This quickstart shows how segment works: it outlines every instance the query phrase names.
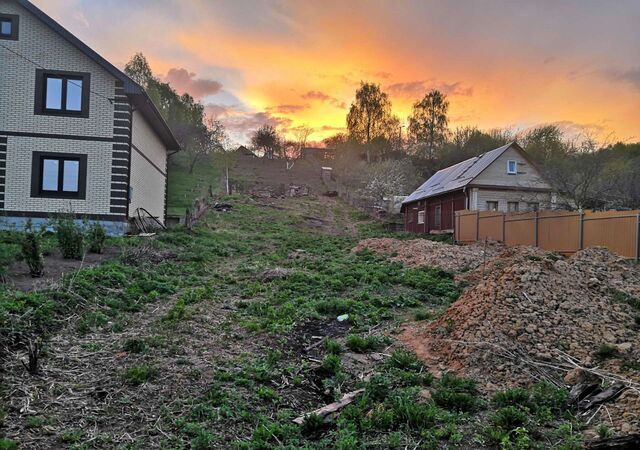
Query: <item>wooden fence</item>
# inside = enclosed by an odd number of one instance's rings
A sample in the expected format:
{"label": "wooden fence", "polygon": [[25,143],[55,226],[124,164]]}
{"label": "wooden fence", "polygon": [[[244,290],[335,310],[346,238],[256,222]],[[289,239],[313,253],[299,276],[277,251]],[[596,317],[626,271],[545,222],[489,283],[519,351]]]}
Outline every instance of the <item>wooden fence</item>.
{"label": "wooden fence", "polygon": [[548,211],[517,213],[508,213],[489,211],[476,211],[465,210],[456,212],[455,223],[455,238],[457,242],[466,243],[481,241],[486,239],[503,242],[510,246],[517,245],[525,245],[536,246],[546,250],[569,254],[588,247],[603,246],[624,257],[640,259],[640,210],[626,211],[606,211],[602,212],[588,211],[579,212],[559,211]]}

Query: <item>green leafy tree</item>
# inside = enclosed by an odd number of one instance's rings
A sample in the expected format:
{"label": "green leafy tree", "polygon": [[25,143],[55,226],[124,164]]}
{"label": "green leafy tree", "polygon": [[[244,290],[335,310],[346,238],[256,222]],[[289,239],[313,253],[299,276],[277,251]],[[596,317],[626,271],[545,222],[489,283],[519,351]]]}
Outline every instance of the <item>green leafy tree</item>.
{"label": "green leafy tree", "polygon": [[125,73],[144,88],[158,110],[169,126],[182,148],[190,156],[190,173],[202,154],[202,143],[208,140],[207,136],[208,130],[205,123],[204,106],[187,93],[180,95],[167,83],[162,82],[154,76],[148,62],[142,53],[136,53],[125,66]]}
{"label": "green leafy tree", "polygon": [[544,125],[530,130],[519,137],[519,142],[528,154],[536,161],[542,164],[547,164],[566,155],[572,149],[564,140],[562,131],[555,125]]}
{"label": "green leafy tree", "polygon": [[382,91],[379,85],[373,83],[361,82],[361,86],[357,89],[355,101],[351,105],[347,117],[347,127],[349,138],[354,141],[365,146],[367,163],[371,162],[372,147],[371,145],[373,141],[382,139],[389,140],[394,136],[399,134],[399,120],[391,114],[391,103],[387,94]]}
{"label": "green leafy tree", "polygon": [[417,144],[417,150],[420,155],[429,159],[435,158],[436,151],[445,143],[448,133],[448,118],[447,116],[449,104],[445,95],[437,90],[432,90],[425,95],[423,99],[414,103],[412,115],[409,118],[409,132],[410,136]]}
{"label": "green leafy tree", "polygon": [[281,147],[281,143],[277,131],[273,126],[265,124],[254,132],[251,139],[252,146],[264,154],[262,155],[268,159],[273,159],[275,155],[277,155]]}

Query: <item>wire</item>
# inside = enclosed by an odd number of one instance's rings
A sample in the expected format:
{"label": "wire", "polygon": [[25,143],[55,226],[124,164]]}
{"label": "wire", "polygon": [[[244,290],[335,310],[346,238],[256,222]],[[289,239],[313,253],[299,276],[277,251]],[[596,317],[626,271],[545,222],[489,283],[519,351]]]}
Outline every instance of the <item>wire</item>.
{"label": "wire", "polygon": [[[44,70],[51,70],[32,60],[26,56],[8,47],[3,44],[0,44],[0,48],[1,47],[32,64],[37,67]],[[112,105],[115,99],[110,98],[90,89],[88,91],[92,94],[107,100]],[[66,80],[69,82],[78,87],[82,88],[82,83],[78,84],[72,82],[75,80]]]}

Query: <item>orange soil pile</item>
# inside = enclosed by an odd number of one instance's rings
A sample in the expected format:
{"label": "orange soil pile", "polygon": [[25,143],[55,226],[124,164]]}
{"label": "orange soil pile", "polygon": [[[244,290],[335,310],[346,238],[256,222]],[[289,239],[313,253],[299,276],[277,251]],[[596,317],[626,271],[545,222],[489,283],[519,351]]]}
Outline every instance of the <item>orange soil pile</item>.
{"label": "orange soil pile", "polygon": [[[605,249],[590,249],[582,251],[567,259],[533,248],[508,248],[483,267],[479,267],[470,276],[479,282],[470,288],[436,321],[429,323],[414,323],[404,329],[399,337],[436,371],[454,370],[485,382],[489,391],[499,386],[528,384],[544,375],[562,380],[566,370],[554,369],[566,354],[586,367],[596,367],[640,383],[639,372],[624,367],[640,360],[639,310],[640,304],[640,265],[615,256]],[[628,390],[609,411],[619,409],[614,425],[623,431],[640,430],[640,397],[636,391]],[[615,350],[612,358],[600,360],[596,354],[605,345]]]}
{"label": "orange soil pile", "polygon": [[453,273],[460,273],[477,268],[498,254],[504,247],[496,243],[476,244],[465,246],[453,245],[424,239],[402,240],[387,238],[373,238],[360,241],[353,251],[357,252],[367,249],[375,253],[388,256],[393,260],[400,262],[408,266],[416,267],[421,266],[438,267]]}

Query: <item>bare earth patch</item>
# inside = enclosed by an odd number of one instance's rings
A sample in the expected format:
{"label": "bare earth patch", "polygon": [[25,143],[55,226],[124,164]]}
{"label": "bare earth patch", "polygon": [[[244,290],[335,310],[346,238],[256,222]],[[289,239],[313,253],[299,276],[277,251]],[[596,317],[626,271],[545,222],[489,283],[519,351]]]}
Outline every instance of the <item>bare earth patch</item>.
{"label": "bare earth patch", "polygon": [[446,244],[425,239],[403,240],[388,238],[373,238],[360,241],[353,251],[357,252],[367,249],[375,253],[388,256],[393,260],[412,267],[437,267],[453,273],[459,273],[474,269],[495,256],[505,248],[501,244],[494,243],[466,245],[466,246]]}

